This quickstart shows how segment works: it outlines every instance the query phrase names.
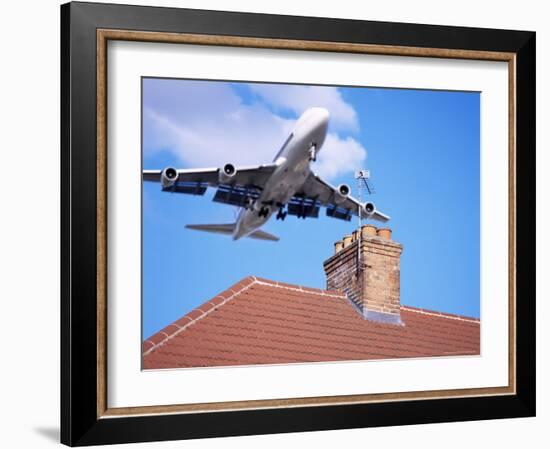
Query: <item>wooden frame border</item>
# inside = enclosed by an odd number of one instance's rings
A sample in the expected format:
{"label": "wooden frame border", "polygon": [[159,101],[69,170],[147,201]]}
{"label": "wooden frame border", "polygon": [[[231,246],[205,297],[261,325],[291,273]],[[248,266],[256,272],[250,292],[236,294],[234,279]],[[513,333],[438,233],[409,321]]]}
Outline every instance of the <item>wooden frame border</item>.
{"label": "wooden frame border", "polygon": [[[70,446],[306,431],[534,416],[536,408],[535,232],[536,36],[535,32],[321,18],[73,2],[61,6],[61,129],[61,321],[61,442]],[[507,61],[510,75],[509,130],[509,196],[510,206],[509,232],[510,341],[509,386],[498,389],[455,390],[442,397],[442,391],[422,392],[422,396],[406,393],[308,398],[272,401],[245,401],[213,404],[107,409],[105,368],[106,290],[106,128],[106,43],[110,39],[231,46],[362,53],[389,55]]]}
{"label": "wooden frame border", "polygon": [[[251,38],[231,36],[149,32],[108,29],[97,29],[97,170],[98,174],[97,193],[97,241],[98,249],[97,280],[98,286],[97,349],[98,357],[97,418],[119,416],[198,412],[290,407],[333,405],[458,397],[476,397],[512,394],[516,393],[515,364],[515,245],[515,158],[516,148],[514,139],[515,127],[515,54],[507,52],[477,51],[411,47],[400,47],[377,45],[278,39]],[[106,219],[107,114],[106,108],[107,94],[107,43],[111,40],[235,47],[337,52],[384,55],[499,61],[508,62],[509,78],[509,269],[509,385],[505,387],[496,387],[373,394],[294,398],[191,404],[114,408],[107,408],[107,369],[105,355],[107,350],[106,327],[107,317],[106,294],[107,265],[106,260],[107,250]]]}

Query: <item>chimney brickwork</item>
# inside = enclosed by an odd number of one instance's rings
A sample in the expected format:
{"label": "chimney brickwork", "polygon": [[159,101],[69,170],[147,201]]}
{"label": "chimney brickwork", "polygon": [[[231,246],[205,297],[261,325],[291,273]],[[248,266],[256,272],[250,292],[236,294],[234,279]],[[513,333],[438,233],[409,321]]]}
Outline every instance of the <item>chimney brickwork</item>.
{"label": "chimney brickwork", "polygon": [[364,318],[368,319],[396,324],[402,324],[400,317],[400,257],[403,249],[402,245],[391,240],[391,230],[386,228],[378,229],[371,225],[365,225],[355,235],[345,236],[342,241],[335,242],[335,254],[324,262],[324,268],[327,278],[327,289],[343,291]]}

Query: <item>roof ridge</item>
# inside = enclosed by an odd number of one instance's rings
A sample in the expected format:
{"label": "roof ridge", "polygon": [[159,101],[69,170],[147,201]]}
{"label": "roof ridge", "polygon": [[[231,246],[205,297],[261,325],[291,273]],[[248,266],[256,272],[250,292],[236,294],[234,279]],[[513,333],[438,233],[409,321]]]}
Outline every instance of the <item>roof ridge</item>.
{"label": "roof ridge", "polygon": [[307,287],[293,284],[291,284],[275,281],[255,277],[255,283],[259,285],[266,285],[279,288],[287,289],[292,291],[296,291],[323,296],[333,297],[338,298],[345,298],[345,294],[339,292],[335,290],[325,290],[311,287]]}
{"label": "roof ridge", "polygon": [[[309,287],[306,287],[294,284],[290,284],[253,276],[255,279],[255,283],[261,285],[267,285],[275,287],[287,289],[293,291],[297,291],[331,297],[343,298],[347,298],[347,295],[336,290],[326,290]],[[432,316],[436,316],[444,318],[467,322],[480,323],[480,319],[457,314],[441,312],[411,306],[401,305],[401,309],[416,313]]]}
{"label": "roof ridge", "polygon": [[436,316],[440,317],[459,321],[470,322],[478,324],[480,323],[480,319],[461,315],[442,312],[434,311],[426,309],[419,308],[412,306],[408,306],[402,305],[401,309],[415,313],[431,316]]}
{"label": "roof ridge", "polygon": [[[229,289],[225,290],[233,292],[229,297],[223,298],[222,294],[216,296],[210,300],[200,305],[189,312],[181,319],[186,318],[190,320],[189,322],[182,326],[176,325],[177,320],[164,328],[143,342],[154,345],[142,353],[144,357],[159,347],[165,344],[169,340],[173,338],[193,324],[210,314],[210,313],[228,302],[259,281],[255,276],[249,276],[232,285]],[[158,334],[163,334],[166,336],[162,340],[156,343],[155,343],[149,339]],[[207,305],[211,305],[214,300],[220,297],[224,299],[218,304],[214,304],[209,310],[202,310]],[[170,326],[174,326],[178,329],[169,335],[163,330]],[[189,315],[198,310],[201,313],[193,319]],[[233,288],[247,281],[249,282],[241,287],[239,290],[233,290]]]}

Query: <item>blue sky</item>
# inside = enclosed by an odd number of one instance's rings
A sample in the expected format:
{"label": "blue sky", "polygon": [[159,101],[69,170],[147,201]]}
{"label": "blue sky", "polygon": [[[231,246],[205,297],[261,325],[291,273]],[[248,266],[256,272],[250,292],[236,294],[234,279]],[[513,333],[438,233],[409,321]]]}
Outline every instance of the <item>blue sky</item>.
{"label": "blue sky", "polygon": [[[144,78],[143,83],[143,169],[155,169],[170,166],[181,168],[218,167],[228,163],[249,165],[270,162],[301,112],[312,106],[325,106],[331,113],[328,136],[313,170],[334,184],[348,183],[356,196],[354,169],[369,168],[377,192],[369,198],[381,211],[390,215],[394,239],[405,246],[401,261],[401,304],[479,317],[479,215],[480,93],[352,87],[308,86]],[[186,223],[227,223],[235,221],[234,207],[211,202],[214,190],[201,197],[161,192],[158,185],[148,183],[143,185],[143,337],[149,336],[246,276],[254,275],[280,281],[321,288],[326,287],[322,262],[333,254],[333,242],[355,229],[358,221],[346,222],[330,218],[322,211],[318,219],[303,220],[290,216],[283,222],[272,219],[264,229],[281,237],[277,243],[245,239],[235,242],[224,236],[193,231],[183,228]]]}

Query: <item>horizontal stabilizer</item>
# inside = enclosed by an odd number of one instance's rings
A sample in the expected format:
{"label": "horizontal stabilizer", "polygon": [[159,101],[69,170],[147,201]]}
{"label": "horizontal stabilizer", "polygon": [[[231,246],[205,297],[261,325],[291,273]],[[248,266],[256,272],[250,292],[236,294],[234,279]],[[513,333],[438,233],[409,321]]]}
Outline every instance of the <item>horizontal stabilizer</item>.
{"label": "horizontal stabilizer", "polygon": [[[213,233],[223,234],[228,235],[232,235],[235,227],[235,223],[228,224],[189,224],[184,226],[189,229]],[[277,241],[280,239],[278,237],[261,230],[257,230],[247,236],[254,239],[272,241]]]}
{"label": "horizontal stabilizer", "polygon": [[230,235],[233,233],[235,226],[234,222],[229,224],[195,224],[197,225],[190,224],[184,226],[189,229],[221,234]]}
{"label": "horizontal stabilizer", "polygon": [[276,236],[261,230],[258,230],[247,236],[254,239],[255,239],[271,241],[279,241],[279,238]]}

